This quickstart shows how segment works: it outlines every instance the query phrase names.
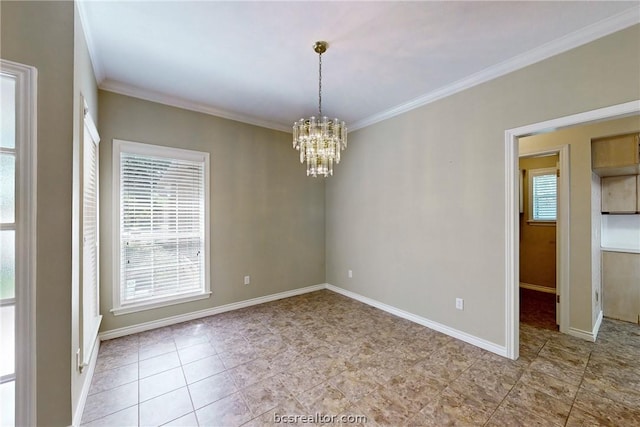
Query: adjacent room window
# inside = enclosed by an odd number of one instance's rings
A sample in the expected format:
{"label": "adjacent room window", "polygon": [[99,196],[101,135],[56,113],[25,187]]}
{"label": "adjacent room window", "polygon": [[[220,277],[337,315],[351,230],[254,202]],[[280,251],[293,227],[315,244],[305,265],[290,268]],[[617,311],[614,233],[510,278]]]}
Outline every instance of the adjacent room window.
{"label": "adjacent room window", "polygon": [[529,173],[529,221],[551,222],[555,222],[557,217],[557,168],[546,168],[544,169],[531,169]]}
{"label": "adjacent room window", "polygon": [[117,235],[114,241],[117,251],[115,276],[119,281],[114,290],[114,314],[120,314],[208,297],[210,293],[209,276],[209,185],[209,157],[207,153],[124,141],[114,140],[114,200],[117,211],[115,216]]}

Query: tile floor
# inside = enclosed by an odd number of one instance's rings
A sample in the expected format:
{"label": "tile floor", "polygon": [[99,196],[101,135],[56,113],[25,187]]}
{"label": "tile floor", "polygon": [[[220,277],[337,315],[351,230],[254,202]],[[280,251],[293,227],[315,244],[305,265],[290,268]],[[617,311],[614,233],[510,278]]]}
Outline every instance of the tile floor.
{"label": "tile floor", "polygon": [[326,414],[367,418],[347,425],[388,426],[439,426],[448,425],[527,426],[640,425],[640,326],[605,319],[597,343],[590,343],[522,322],[520,360],[512,361],[334,293],[325,290],[112,340],[102,343],[83,417],[83,425],[122,426],[152,425],[195,426],[317,425],[301,419],[276,423],[276,416]]}

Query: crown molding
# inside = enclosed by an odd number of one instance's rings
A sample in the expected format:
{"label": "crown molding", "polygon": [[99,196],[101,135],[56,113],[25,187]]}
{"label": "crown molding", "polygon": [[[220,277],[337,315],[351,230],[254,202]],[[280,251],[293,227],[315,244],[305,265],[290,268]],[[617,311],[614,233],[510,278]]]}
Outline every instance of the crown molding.
{"label": "crown molding", "polygon": [[502,62],[450,84],[416,98],[406,103],[401,104],[379,113],[353,123],[349,127],[351,131],[357,130],[415,109],[515,71],[614,33],[636,24],[640,23],[640,5],[634,7],[542,45],[529,51]]}
{"label": "crown molding", "polygon": [[[640,23],[640,5],[634,7],[557,39],[459,80],[384,111],[349,124],[349,131],[355,131],[426,105],[536,63]],[[292,129],[289,125],[245,115],[153,91],[142,89],[128,84],[107,79],[93,40],[87,21],[84,1],[76,1],[96,79],[100,89],[124,95],[216,116],[227,119],[289,133]]]}
{"label": "crown molding", "polygon": [[281,124],[277,122],[265,120],[220,109],[204,104],[168,95],[158,92],[139,88],[128,84],[106,79],[99,86],[100,89],[111,92],[179,108],[190,110],[244,123],[274,130],[290,133],[292,130],[291,126]]}
{"label": "crown molding", "polygon": [[85,1],[81,0],[75,2],[79,15],[82,29],[84,34],[96,81],[100,84],[105,78],[104,68],[101,63],[99,54],[97,52],[88,21],[86,9],[84,5]]}

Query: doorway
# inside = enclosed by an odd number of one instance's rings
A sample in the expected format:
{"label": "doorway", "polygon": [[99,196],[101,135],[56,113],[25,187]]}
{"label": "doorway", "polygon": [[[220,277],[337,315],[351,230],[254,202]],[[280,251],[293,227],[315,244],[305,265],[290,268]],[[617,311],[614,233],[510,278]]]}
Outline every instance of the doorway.
{"label": "doorway", "polygon": [[557,285],[559,274],[558,228],[556,223],[559,210],[558,185],[560,175],[559,152],[551,153],[543,152],[523,155],[519,159],[520,181],[520,208],[519,229],[520,240],[519,251],[520,277],[519,281],[520,291],[520,322],[534,327],[538,329],[557,330],[560,323],[559,293]]}
{"label": "doorway", "polygon": [[[505,352],[508,357],[515,360],[519,357],[519,314],[520,310],[519,273],[519,193],[519,138],[583,124],[640,114],[640,100],[625,103],[516,128],[505,130],[505,254]],[[569,283],[569,268],[561,268],[565,262],[569,265],[570,240],[569,235],[569,215],[571,207],[567,202],[566,209],[558,211],[558,221],[562,221],[563,228],[559,231],[558,248],[561,259],[559,265],[561,269],[557,286],[560,295],[560,332],[571,333],[569,322],[570,304]],[[560,154],[560,169],[567,172],[564,180],[561,174],[559,196],[569,198],[569,146],[555,148]],[[580,336],[587,335],[576,329],[575,334]]]}

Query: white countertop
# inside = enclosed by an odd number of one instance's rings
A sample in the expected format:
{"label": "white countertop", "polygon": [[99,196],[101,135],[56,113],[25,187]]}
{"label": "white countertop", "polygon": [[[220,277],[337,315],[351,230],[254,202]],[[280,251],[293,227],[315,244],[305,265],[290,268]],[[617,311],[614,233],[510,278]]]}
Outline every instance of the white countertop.
{"label": "white countertop", "polygon": [[640,254],[640,249],[619,248],[602,247],[601,246],[601,250],[605,252],[614,252],[633,253]]}

